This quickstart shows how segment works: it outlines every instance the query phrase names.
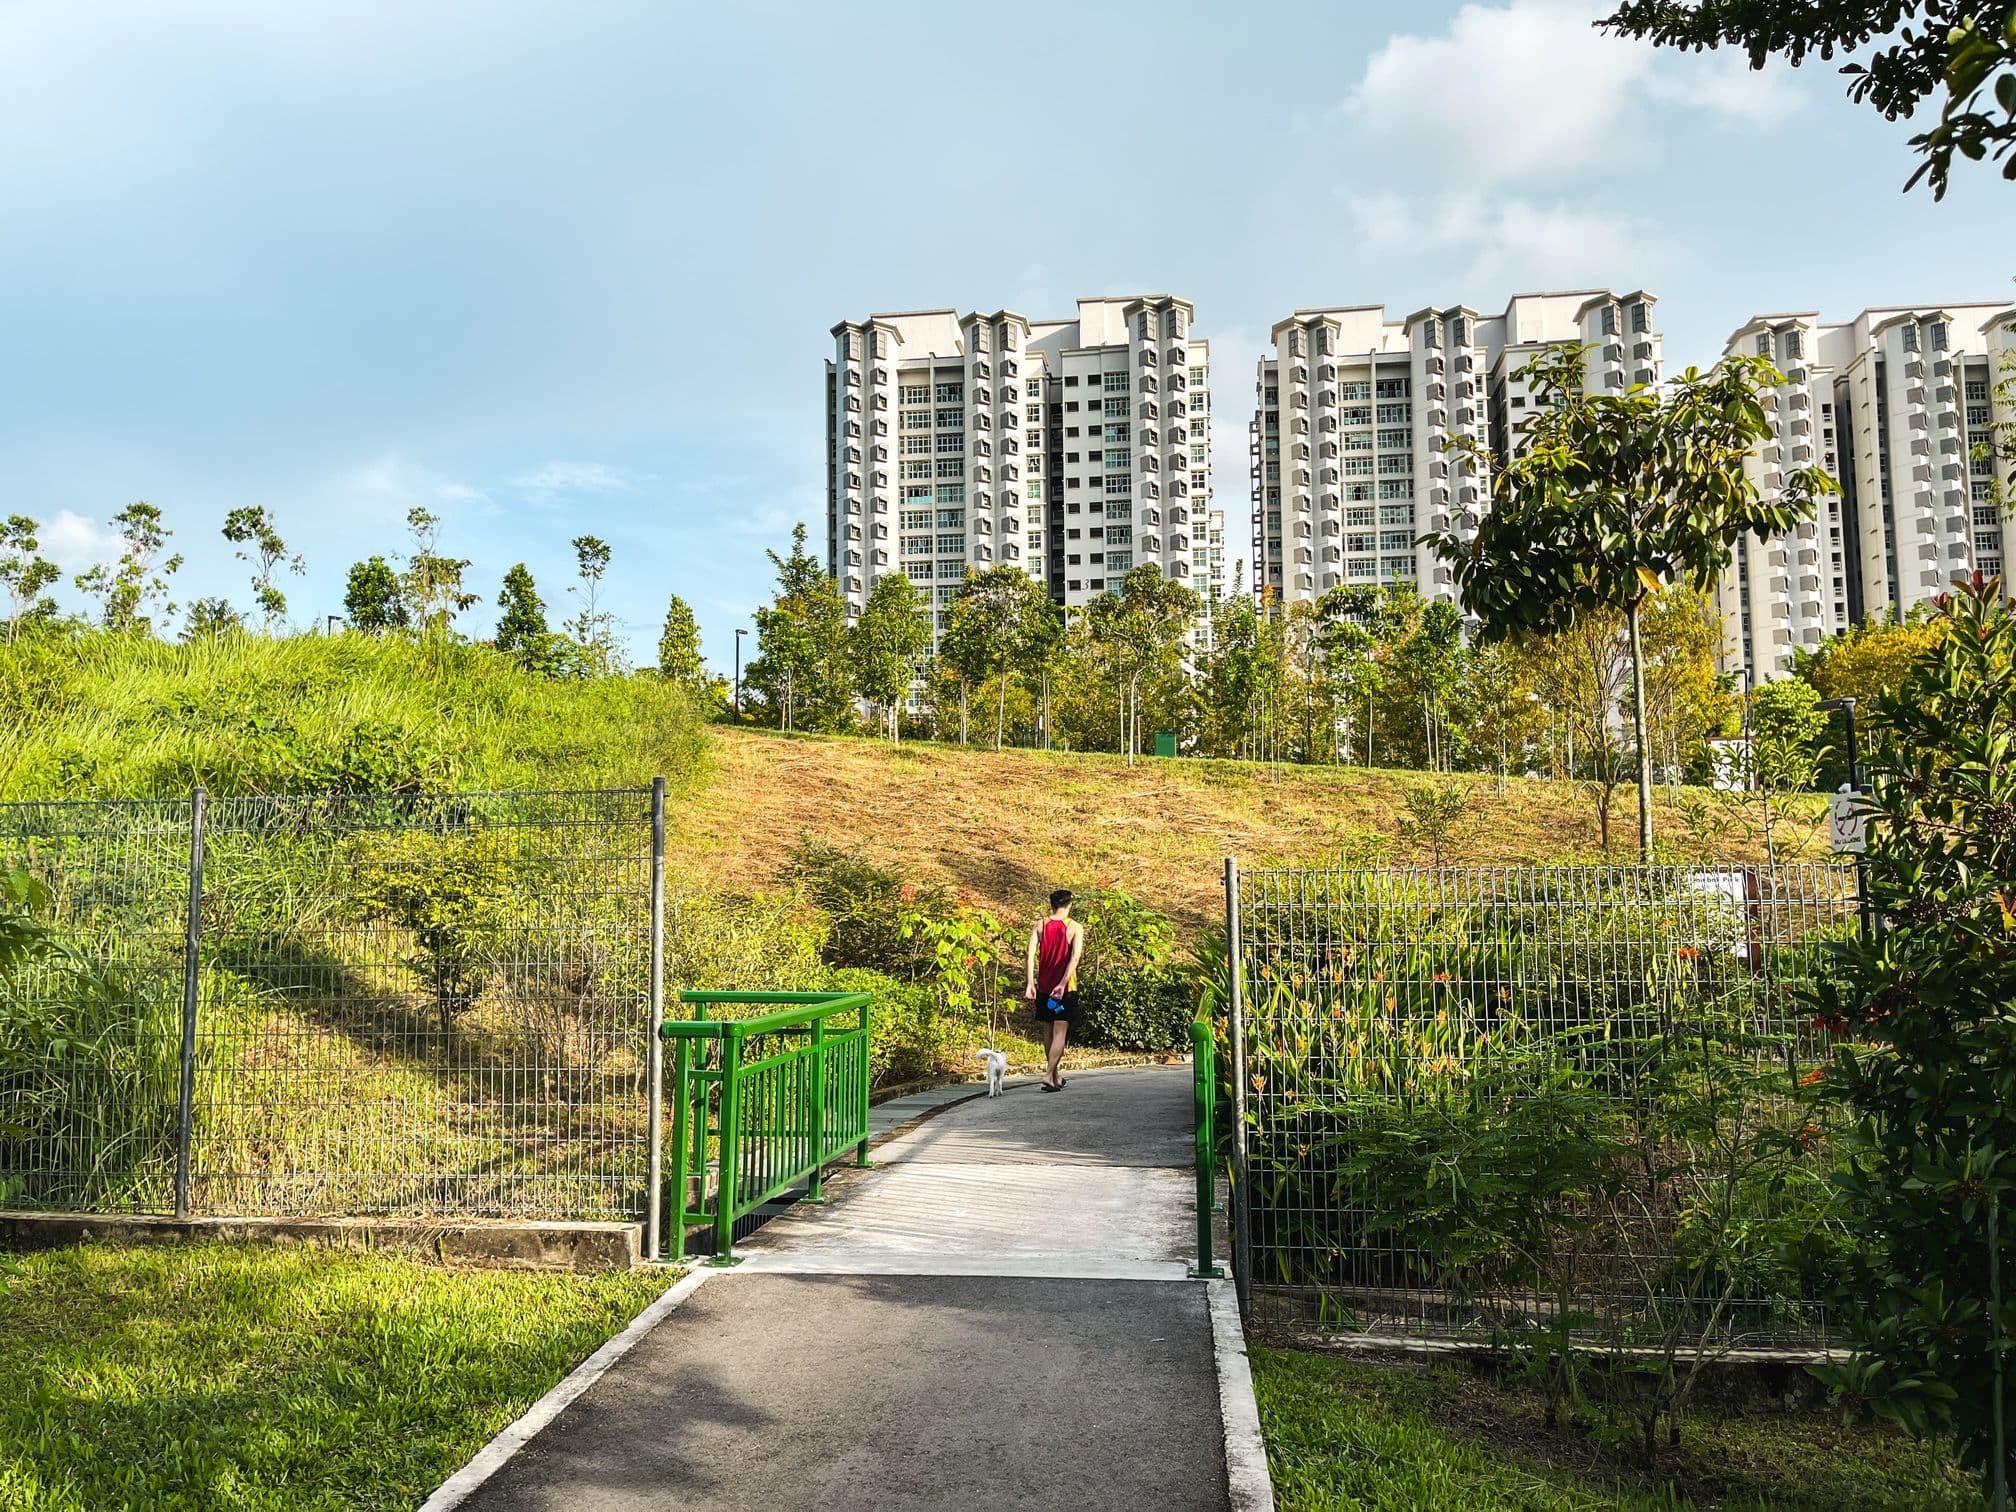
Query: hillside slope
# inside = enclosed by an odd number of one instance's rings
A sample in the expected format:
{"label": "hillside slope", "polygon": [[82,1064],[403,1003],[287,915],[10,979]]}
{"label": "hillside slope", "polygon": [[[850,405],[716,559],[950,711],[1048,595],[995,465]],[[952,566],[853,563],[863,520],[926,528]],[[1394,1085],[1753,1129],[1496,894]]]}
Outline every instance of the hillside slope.
{"label": "hillside slope", "polygon": [[[801,834],[860,850],[917,881],[965,887],[993,907],[1024,916],[1052,886],[1114,883],[1173,915],[1187,932],[1221,913],[1221,858],[1234,854],[1246,865],[1378,859],[1425,863],[1428,852],[1399,838],[1404,793],[1424,780],[1421,774],[1352,768],[1305,768],[1195,760],[1139,760],[1131,767],[1116,756],[971,749],[715,729],[709,778],[675,814],[671,866],[736,889],[774,884]],[[1470,788],[1470,805],[1444,850],[1448,864],[1600,859],[1593,804],[1572,784],[1513,779],[1502,798],[1492,778],[1457,777]],[[1745,845],[1724,856],[1687,841],[1682,823],[1661,799],[1662,841],[1702,859],[1756,859]],[[1612,823],[1621,860],[1631,859],[1633,796],[1619,793]]]}

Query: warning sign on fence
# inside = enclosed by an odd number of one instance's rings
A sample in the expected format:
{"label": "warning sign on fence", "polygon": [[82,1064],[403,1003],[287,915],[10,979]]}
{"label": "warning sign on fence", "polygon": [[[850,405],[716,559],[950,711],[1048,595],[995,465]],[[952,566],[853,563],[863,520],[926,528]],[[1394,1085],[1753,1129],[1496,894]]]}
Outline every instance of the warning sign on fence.
{"label": "warning sign on fence", "polygon": [[1866,850],[1866,813],[1861,796],[1844,783],[1831,800],[1830,829],[1833,850],[1838,853],[1863,854]]}

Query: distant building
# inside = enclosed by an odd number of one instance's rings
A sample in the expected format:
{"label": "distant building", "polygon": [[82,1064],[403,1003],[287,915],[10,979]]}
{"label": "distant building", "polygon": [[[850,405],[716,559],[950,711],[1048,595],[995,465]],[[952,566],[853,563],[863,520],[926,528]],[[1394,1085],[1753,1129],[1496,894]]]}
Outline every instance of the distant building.
{"label": "distant building", "polygon": [[1480,463],[1444,450],[1451,437],[1471,437],[1502,457],[1519,443],[1531,394],[1516,372],[1549,345],[1571,341],[1590,347],[1585,383],[1592,390],[1620,391],[1661,378],[1661,346],[1651,294],[1584,290],[1514,295],[1502,313],[1485,317],[1466,305],[1424,310],[1394,322],[1376,305],[1301,310],[1272,328],[1273,353],[1259,362],[1250,438],[1257,590],[1269,587],[1283,603],[1310,600],[1339,585],[1414,584],[1427,598],[1454,598],[1452,574],[1416,538],[1430,531],[1472,532],[1489,501],[1489,479]]}
{"label": "distant building", "polygon": [[1777,433],[1749,459],[1749,474],[1767,498],[1781,489],[1787,470],[1817,464],[1841,481],[1843,493],[1823,501],[1816,517],[1785,536],[1749,543],[1737,553],[1719,588],[1724,666],[1761,682],[1791,672],[1795,653],[1858,621],[1902,613],[1944,590],[1957,576],[2003,571],[2005,521],[1991,501],[1994,463],[1972,458],[1973,446],[1996,420],[1994,388],[2016,346],[2016,307],[1978,303],[1872,308],[1842,323],[1823,323],[1814,312],[1756,315],[1731,334],[1724,353],[1769,356],[1785,378],[1766,402]]}
{"label": "distant building", "polygon": [[1067,606],[1084,604],[1145,562],[1206,595],[1223,590],[1223,521],[1210,502],[1208,342],[1193,334],[1193,306],[1168,294],[1079,300],[1075,319],[1034,321],[1015,311],[961,314],[950,309],[879,315],[835,326],[827,377],[828,560],[852,614],[858,613],[880,574],[900,571],[928,592],[940,630],[966,570],[1010,563],[1025,569]]}

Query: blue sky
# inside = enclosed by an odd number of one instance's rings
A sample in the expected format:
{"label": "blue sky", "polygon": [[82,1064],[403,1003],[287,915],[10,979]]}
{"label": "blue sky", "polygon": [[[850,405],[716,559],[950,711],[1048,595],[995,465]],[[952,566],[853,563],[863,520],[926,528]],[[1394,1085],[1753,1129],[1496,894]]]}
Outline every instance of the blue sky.
{"label": "blue sky", "polygon": [[1497,308],[1512,290],[1603,283],[1658,292],[1669,367],[1714,359],[1727,332],[1756,310],[2013,297],[2016,190],[1964,164],[1945,203],[1902,193],[1908,131],[1847,102],[1831,65],[1753,75],[1734,60],[1663,56],[1594,34],[1581,0],[1438,4],[761,4],[52,3],[0,4],[0,511],[41,518],[50,550],[74,571],[104,550],[103,523],[129,499],[161,506],[188,558],[177,594],[251,595],[217,527],[236,504],[267,504],[310,567],[289,589],[298,623],[338,608],[349,562],[400,548],[412,504],[444,517],[444,549],[472,559],[483,631],[503,569],[525,559],[561,614],[574,534],[595,532],[615,547],[609,600],[646,661],[670,591],[690,599],[718,660],[769,580],[762,552],[823,511],[820,400],[830,324],[877,310],[954,304],[1063,314],[1077,295],[1168,289],[1192,299],[1214,348],[1215,482],[1235,554],[1248,556],[1245,439],[1253,360],[1271,323],[1298,305],[1383,302],[1396,315],[1435,301]]}

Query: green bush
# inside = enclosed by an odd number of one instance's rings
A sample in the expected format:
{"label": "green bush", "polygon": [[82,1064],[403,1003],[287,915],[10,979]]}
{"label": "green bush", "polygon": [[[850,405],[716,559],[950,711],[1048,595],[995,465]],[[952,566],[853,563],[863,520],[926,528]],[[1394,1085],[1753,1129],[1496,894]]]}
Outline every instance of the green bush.
{"label": "green bush", "polygon": [[864,969],[911,981],[931,969],[931,950],[925,940],[902,929],[906,912],[936,916],[945,910],[946,900],[940,892],[905,884],[898,874],[873,863],[857,850],[841,848],[803,834],[787,856],[786,877],[826,914],[829,926],[820,955],[831,967]]}
{"label": "green bush", "polygon": [[828,972],[825,985],[835,990],[873,993],[870,1050],[870,1080],[878,1086],[900,1083],[948,1069],[948,1062],[965,1049],[967,1036],[964,1028],[937,1010],[933,989],[926,984],[901,981],[879,972],[857,968],[840,968]]}
{"label": "green bush", "polygon": [[1086,929],[1086,948],[1078,985],[1085,1014],[1079,1036],[1089,1047],[1154,1053],[1187,1047],[1190,1022],[1197,1009],[1197,984],[1176,961],[1174,928],[1168,919],[1123,891],[1109,888],[1082,894],[1073,910]]}

